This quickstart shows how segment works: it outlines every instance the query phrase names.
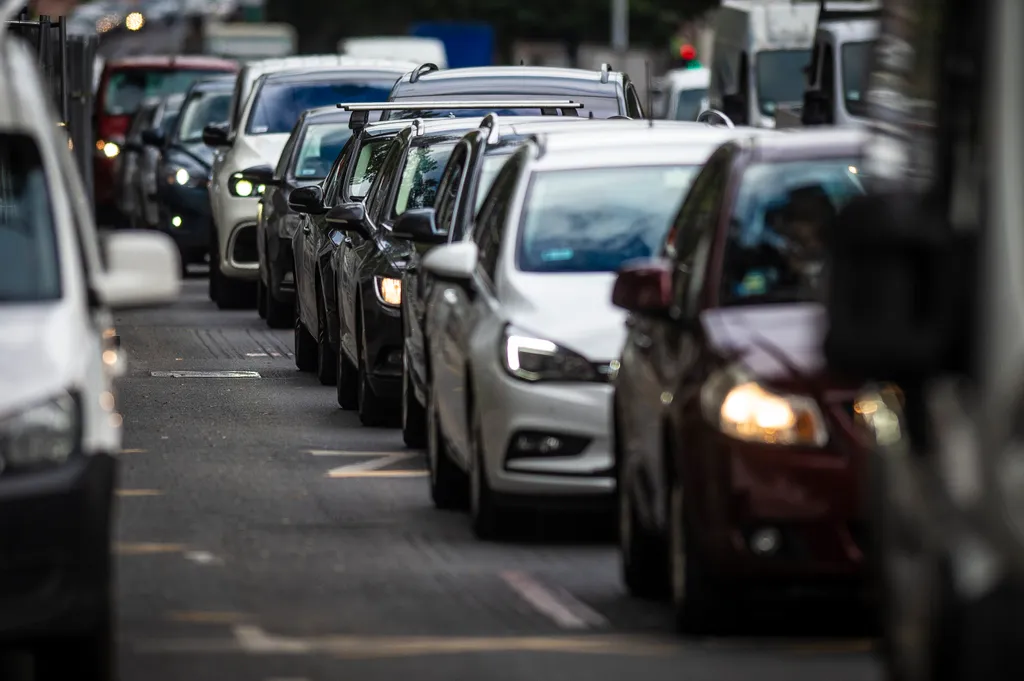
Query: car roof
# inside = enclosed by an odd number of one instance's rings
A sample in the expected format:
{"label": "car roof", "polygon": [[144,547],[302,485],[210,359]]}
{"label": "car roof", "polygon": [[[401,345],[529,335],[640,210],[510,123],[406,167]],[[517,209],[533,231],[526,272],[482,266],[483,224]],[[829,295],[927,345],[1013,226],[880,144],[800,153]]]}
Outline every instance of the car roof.
{"label": "car roof", "polygon": [[237,61],[210,56],[200,55],[148,55],[124,57],[108,60],[105,65],[106,70],[116,70],[152,68],[169,69],[181,68],[185,69],[237,71],[240,67]]}
{"label": "car roof", "polygon": [[835,158],[858,156],[869,137],[868,133],[860,128],[843,128],[796,129],[774,135],[759,136],[755,139],[747,140],[756,161],[778,162]]}
{"label": "car roof", "polygon": [[391,71],[380,69],[348,68],[326,65],[315,66],[275,71],[263,74],[258,77],[267,82],[285,81],[294,82],[305,82],[335,79],[395,78],[396,71]]}
{"label": "car roof", "polygon": [[192,89],[202,91],[225,90],[229,92],[233,89],[237,78],[235,74],[230,75],[206,78],[202,78],[193,84]]}
{"label": "car roof", "polygon": [[544,149],[544,153],[533,164],[532,169],[537,171],[624,167],[638,165],[702,165],[721,144],[721,140],[710,138],[702,139],[693,137],[688,139],[682,138],[669,141],[650,139],[645,142],[622,148],[616,148],[615,154],[609,154],[606,149],[592,146],[571,147],[554,150]]}
{"label": "car roof", "polygon": [[319,54],[272,58],[248,62],[244,67],[251,72],[267,72],[319,66],[329,66],[393,71],[398,73],[407,71],[415,66],[414,62],[402,60],[390,60],[362,58],[333,54]]}
{"label": "car roof", "polygon": [[347,122],[352,114],[336,107],[319,107],[321,108],[312,109],[305,111],[300,118],[301,122],[308,125],[322,123]]}
{"label": "car roof", "polygon": [[403,75],[396,84],[395,93],[405,96],[459,95],[476,94],[514,94],[605,95],[610,91],[614,91],[624,78],[620,72],[608,71],[606,79],[600,70],[531,66],[487,66],[437,70],[422,73],[412,82],[413,71]]}
{"label": "car roof", "polygon": [[[653,125],[649,121],[610,120],[594,129],[587,130],[587,126],[576,127],[551,135],[544,135],[539,143],[545,151],[574,150],[589,148],[601,148],[655,144],[699,143],[706,141],[717,144],[743,137],[780,136],[785,134],[770,129],[752,128],[731,128],[686,121],[655,121]],[[609,127],[620,128],[610,134]]]}

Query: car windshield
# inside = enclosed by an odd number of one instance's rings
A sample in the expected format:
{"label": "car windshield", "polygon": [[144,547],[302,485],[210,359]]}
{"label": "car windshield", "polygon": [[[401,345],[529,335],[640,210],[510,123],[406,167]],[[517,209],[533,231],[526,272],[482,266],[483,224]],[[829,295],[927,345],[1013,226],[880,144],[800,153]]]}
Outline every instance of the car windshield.
{"label": "car windshield", "polygon": [[708,88],[693,88],[680,90],[677,97],[676,107],[674,120],[695,121],[703,108],[703,103],[708,97]]}
{"label": "car windshield", "polygon": [[508,153],[494,154],[485,156],[482,163],[475,201],[474,214],[479,211],[498,173],[511,154],[511,149]]}
{"label": "car windshield", "polygon": [[387,155],[392,137],[381,138],[363,144],[359,152],[349,185],[349,196],[354,200],[360,200],[365,197]]}
{"label": "car windshield", "polygon": [[[538,100],[542,99],[560,101],[571,101],[583,103],[583,108],[576,110],[579,116],[600,119],[605,119],[622,114],[619,107],[619,101],[614,97],[593,97],[542,95],[525,93],[520,95],[491,95],[475,93],[471,95],[440,95],[424,97],[395,98],[396,103],[408,102],[443,101],[451,102],[481,100]],[[421,118],[458,118],[483,117],[490,113],[495,113],[500,116],[539,116],[544,114],[540,109],[454,109],[422,110],[410,109],[389,111],[383,114],[381,120],[397,120]]]}
{"label": "car windshield", "polygon": [[407,157],[393,211],[391,217],[396,217],[407,210],[413,209],[433,207],[441,175],[455,147],[455,143],[438,143],[431,145],[418,146],[411,148]]}
{"label": "car windshield", "polygon": [[391,89],[392,82],[378,81],[365,83],[326,81],[307,81],[303,82],[272,82],[260,88],[250,114],[246,131],[249,135],[272,134],[286,134],[291,132],[299,116],[306,110],[346,102],[353,103],[386,101]]}
{"label": "car windshield", "polygon": [[294,166],[293,172],[294,176],[303,180],[317,180],[326,178],[342,149],[352,134],[347,122],[317,124],[308,126],[304,134]]}
{"label": "car windshield", "polygon": [[162,116],[156,124],[165,136],[170,134],[173,130],[177,122],[180,111],[180,103],[168,103],[162,110]]}
{"label": "car windshield", "polygon": [[867,88],[871,54],[875,45],[874,41],[845,43],[841,48],[842,72],[842,86],[845,105],[848,112],[852,115],[863,116],[867,114],[867,103],[865,97]]}
{"label": "car windshield", "polygon": [[773,116],[778,104],[802,103],[806,79],[804,70],[810,62],[811,52],[808,48],[800,50],[778,50],[762,51],[757,53],[756,70],[757,92],[760,110],[765,115]]}
{"label": "car windshield", "polygon": [[0,137],[0,304],[34,302],[56,300],[61,296],[61,283],[57,243],[46,180],[38,148],[28,136],[4,135]]}
{"label": "car windshield", "polygon": [[670,223],[698,168],[694,166],[671,166],[659,165],[545,171],[537,173],[530,184],[519,235],[516,265],[521,271],[555,273],[613,272],[628,260],[652,256],[663,243],[670,227]]}
{"label": "car windshield", "polygon": [[158,98],[171,94],[184,93],[198,80],[211,76],[217,72],[206,70],[151,70],[135,68],[114,71],[109,77],[104,97],[104,110],[107,115],[134,115],[145,99]]}
{"label": "car windshield", "polygon": [[853,197],[864,193],[853,158],[754,164],[744,174],[731,218],[723,265],[722,305],[758,304],[768,302],[788,303],[819,301],[823,290],[822,278],[826,254],[825,232],[840,209]]}
{"label": "car windshield", "polygon": [[206,126],[226,123],[228,118],[228,111],[231,100],[231,92],[205,92],[199,91],[191,94],[180,115],[180,123],[177,134],[177,141],[183,143],[197,143],[202,141],[203,130]]}

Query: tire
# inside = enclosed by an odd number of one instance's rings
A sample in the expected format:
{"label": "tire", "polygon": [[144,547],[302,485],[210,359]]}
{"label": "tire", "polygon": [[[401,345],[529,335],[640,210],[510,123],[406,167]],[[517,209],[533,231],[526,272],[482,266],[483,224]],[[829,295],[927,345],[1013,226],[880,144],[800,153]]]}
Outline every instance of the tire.
{"label": "tire", "polygon": [[266,319],[267,315],[267,300],[268,292],[261,276],[258,280],[257,287],[257,293],[256,297],[257,301],[257,310],[258,314],[261,319]]}
{"label": "tire", "polygon": [[34,647],[35,681],[65,681],[70,678],[79,681],[115,681],[116,672],[113,616],[108,612],[103,614],[93,630],[88,633],[56,639]]}
{"label": "tire", "polygon": [[219,309],[226,310],[251,309],[254,305],[255,297],[253,282],[231,279],[222,274],[219,267],[211,273],[211,278],[216,278],[217,297],[216,301]]}
{"label": "tire", "polygon": [[401,419],[403,440],[406,446],[410,448],[421,449],[427,445],[427,416],[425,408],[419,403],[410,380],[407,362],[403,357],[402,386],[402,412]]}
{"label": "tire", "polygon": [[[274,298],[271,285],[265,288],[265,317],[269,327],[275,329],[285,329],[290,327],[294,324],[295,310],[294,304],[283,303]],[[268,280],[273,281],[273,271],[272,267],[268,265]]]}
{"label": "tire", "polygon": [[337,353],[337,367],[336,396],[339,407],[345,410],[357,410],[359,406],[359,379],[358,368],[347,358],[339,342]]}
{"label": "tire", "polygon": [[369,427],[387,427],[394,424],[395,416],[393,408],[389,401],[381,398],[375,393],[371,384],[370,385],[365,352],[365,338],[361,323],[360,325],[360,339],[358,373],[358,414],[362,425]]}
{"label": "tire", "polygon": [[431,497],[435,507],[440,510],[464,510],[468,504],[468,482],[464,473],[452,460],[444,439],[437,411],[437,407],[432,398],[432,393],[428,393],[428,400],[426,424],[427,436],[427,456],[430,475],[429,477]]}
{"label": "tire", "polygon": [[492,491],[489,485],[481,443],[482,431],[476,409],[471,406],[472,411],[471,422],[471,448],[472,456],[470,476],[470,517],[472,531],[477,538],[483,540],[496,540],[503,536],[504,525],[502,515],[494,500]]}
{"label": "tire", "polygon": [[303,324],[299,315],[296,315],[294,326],[294,350],[296,367],[301,371],[308,372],[316,371],[317,367],[317,346],[315,340]]}
{"label": "tire", "polygon": [[322,385],[335,385],[337,380],[337,355],[329,340],[326,316],[322,302],[319,296],[320,292],[318,285],[317,290],[318,297],[317,302],[318,332],[316,341],[317,353],[316,371],[318,380]]}
{"label": "tire", "polygon": [[636,598],[656,600],[663,600],[670,594],[670,588],[666,557],[666,549],[663,541],[645,528],[637,516],[635,504],[632,497],[631,486],[620,480],[617,486],[619,519],[619,546],[623,581],[630,595]]}

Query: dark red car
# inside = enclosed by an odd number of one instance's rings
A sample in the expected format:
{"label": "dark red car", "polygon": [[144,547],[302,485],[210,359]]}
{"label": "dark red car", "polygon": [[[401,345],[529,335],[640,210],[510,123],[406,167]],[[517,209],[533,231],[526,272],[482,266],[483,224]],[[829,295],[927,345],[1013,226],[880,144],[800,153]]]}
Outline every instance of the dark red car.
{"label": "dark red car", "polygon": [[104,66],[95,100],[94,119],[97,140],[94,168],[95,201],[98,218],[104,225],[117,221],[116,196],[116,164],[133,117],[144,100],[174,93],[184,93],[196,81],[211,75],[236,72],[240,69],[237,62],[218,58],[201,56],[141,56],[108,61]]}
{"label": "dark red car", "polygon": [[613,303],[630,311],[628,336],[617,370],[613,408],[624,579],[634,596],[672,595],[681,629],[697,632],[721,629],[753,596],[817,590],[861,596],[866,580],[862,527],[862,475],[869,447],[852,417],[861,388],[827,373],[822,356],[825,239],[838,209],[863,191],[856,165],[862,138],[858,132],[833,130],[769,135],[729,142],[716,151],[690,187],[660,259],[629,264],[619,275],[613,293]]}

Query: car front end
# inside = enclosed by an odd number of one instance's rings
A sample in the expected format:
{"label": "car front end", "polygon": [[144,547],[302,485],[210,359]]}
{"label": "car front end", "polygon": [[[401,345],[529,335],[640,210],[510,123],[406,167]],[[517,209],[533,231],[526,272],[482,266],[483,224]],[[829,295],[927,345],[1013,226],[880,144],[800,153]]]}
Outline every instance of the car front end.
{"label": "car front end", "polygon": [[377,267],[370,268],[361,283],[361,323],[363,331],[360,341],[366,364],[367,377],[370,385],[377,396],[398,406],[401,395],[401,385],[404,337],[401,318],[402,274],[404,262],[387,260],[379,256],[380,261]]}
{"label": "car front end", "polygon": [[209,191],[210,168],[207,163],[190,154],[169,152],[162,160],[159,169],[157,191],[159,207],[158,228],[170,235],[177,245],[181,254],[183,264],[200,263],[206,259],[209,249],[212,220]]}

